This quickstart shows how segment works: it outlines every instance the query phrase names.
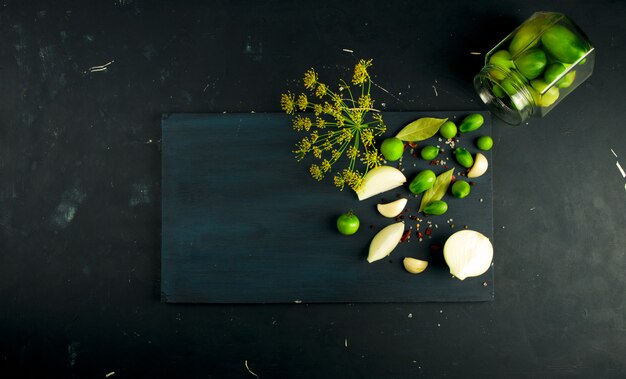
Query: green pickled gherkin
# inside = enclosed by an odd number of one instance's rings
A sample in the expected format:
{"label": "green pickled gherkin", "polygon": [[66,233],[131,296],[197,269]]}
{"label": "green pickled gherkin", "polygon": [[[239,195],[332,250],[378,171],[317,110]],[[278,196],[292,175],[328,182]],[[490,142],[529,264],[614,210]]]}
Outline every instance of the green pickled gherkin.
{"label": "green pickled gherkin", "polygon": [[[556,62],[549,65],[546,69],[544,73],[544,79],[546,83],[550,84],[566,71],[567,67],[563,64],[558,62]],[[573,83],[576,77],[576,70],[571,70],[573,71],[568,72],[565,76],[556,83],[557,87],[562,88],[566,88],[570,87]]]}
{"label": "green pickled gherkin", "polygon": [[534,79],[540,76],[545,68],[547,63],[547,59],[546,55],[544,51],[538,48],[533,48],[524,52],[518,57],[514,61],[515,65],[520,73],[526,78],[530,80]]}
{"label": "green pickled gherkin", "polygon": [[547,22],[546,18],[536,18],[526,22],[517,30],[510,43],[509,48],[509,52],[514,56],[518,54],[525,49],[529,47],[534,47],[539,41],[539,35],[542,29],[546,26]]}
{"label": "green pickled gherkin", "polygon": [[471,154],[467,149],[461,148],[457,148],[454,150],[454,154],[457,161],[460,165],[466,168],[470,168],[473,166],[474,160]]}
{"label": "green pickled gherkin", "polygon": [[424,170],[419,173],[416,176],[412,181],[409,186],[409,190],[414,194],[419,194],[433,187],[436,180],[436,174],[431,170]]}
{"label": "green pickled gherkin", "polygon": [[448,208],[448,206],[446,202],[441,200],[437,200],[430,202],[424,209],[424,213],[428,215],[441,215],[447,212]]}
{"label": "green pickled gherkin", "polygon": [[533,92],[533,96],[536,104],[541,107],[548,107],[555,103],[559,97],[560,93],[559,89],[555,86],[550,87],[543,95],[541,93],[548,87],[548,83],[541,79],[536,79],[531,81],[531,85],[534,90]]}
{"label": "green pickled gherkin", "polygon": [[541,41],[546,51],[557,60],[563,63],[574,63],[585,55],[587,51],[587,47],[583,41],[575,34],[566,27],[558,24],[552,26],[544,32],[541,38]]}
{"label": "green pickled gherkin", "polygon": [[513,68],[514,66],[511,55],[507,50],[499,50],[492,55],[489,60],[489,63],[495,65],[509,69]]}
{"label": "green pickled gherkin", "polygon": [[470,132],[476,130],[482,126],[484,122],[484,117],[480,114],[471,114],[464,118],[461,124],[459,125],[458,130],[463,133]]}

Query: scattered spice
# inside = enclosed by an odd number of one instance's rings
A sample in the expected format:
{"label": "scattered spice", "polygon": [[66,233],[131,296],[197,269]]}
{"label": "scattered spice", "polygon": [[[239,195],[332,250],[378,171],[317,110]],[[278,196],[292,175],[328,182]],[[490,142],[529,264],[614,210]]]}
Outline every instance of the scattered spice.
{"label": "scattered spice", "polygon": [[433,228],[430,227],[426,228],[425,233],[426,235],[430,237],[432,233],[432,229]]}
{"label": "scattered spice", "polygon": [[403,234],[400,240],[401,244],[403,242],[407,242],[410,238],[410,236],[412,231],[411,229],[407,229]]}

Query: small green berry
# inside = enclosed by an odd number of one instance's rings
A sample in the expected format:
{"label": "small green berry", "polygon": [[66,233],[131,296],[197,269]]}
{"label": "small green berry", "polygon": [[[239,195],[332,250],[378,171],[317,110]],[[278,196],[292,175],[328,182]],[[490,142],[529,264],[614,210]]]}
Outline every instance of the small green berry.
{"label": "small green berry", "polygon": [[476,146],[481,150],[486,151],[490,150],[493,146],[493,141],[491,137],[489,136],[480,136],[476,141]]}
{"label": "small green berry", "polygon": [[389,161],[395,161],[401,158],[404,151],[404,143],[399,139],[395,137],[391,137],[386,139],[382,142],[380,150],[384,158]]}
{"label": "small green berry", "polygon": [[464,198],[469,195],[470,191],[470,186],[468,182],[458,180],[451,186],[451,191],[454,197],[459,198]]}
{"label": "small green berry", "polygon": [[422,159],[430,161],[430,160],[434,160],[438,155],[440,151],[438,147],[434,146],[425,146],[421,151],[421,155]]}
{"label": "small green berry", "polygon": [[457,132],[457,127],[454,122],[450,121],[446,121],[440,128],[440,134],[442,137],[447,139],[456,137]]}

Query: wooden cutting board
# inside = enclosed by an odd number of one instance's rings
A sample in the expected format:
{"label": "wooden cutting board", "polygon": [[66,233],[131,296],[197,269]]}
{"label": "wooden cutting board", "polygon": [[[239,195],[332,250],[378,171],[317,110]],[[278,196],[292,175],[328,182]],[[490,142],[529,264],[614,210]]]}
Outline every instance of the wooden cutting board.
{"label": "wooden cutting board", "polygon": [[[161,280],[162,300],[166,302],[210,303],[339,303],[488,301],[494,298],[493,267],[482,276],[459,281],[451,276],[443,258],[441,248],[448,236],[464,227],[481,232],[493,240],[492,183],[492,165],[486,174],[476,179],[469,197],[460,200],[446,194],[449,210],[445,215],[426,217],[417,213],[421,197],[415,197],[403,187],[360,202],[351,190],[338,191],[329,180],[318,182],[309,177],[307,161],[296,162],[291,151],[299,136],[291,130],[291,119],[283,114],[165,114],[162,121],[162,225]],[[409,197],[406,227],[414,230],[409,241],[399,245],[387,259],[370,264],[365,261],[370,240],[381,228],[394,222],[379,215],[375,208],[378,202],[395,200],[398,196]],[[393,135],[409,122],[421,117],[447,117],[458,123],[469,111],[446,111],[442,112],[391,112],[383,114],[389,135]],[[354,236],[341,236],[335,228],[336,216],[351,209],[358,215],[361,221],[361,230]],[[413,156],[408,148],[402,159],[403,171],[409,182],[421,169],[430,168],[438,174],[446,169]],[[461,136],[459,145],[475,153],[474,139],[481,135],[491,135],[491,118],[488,112],[479,112],[485,116],[485,123],[478,131]],[[402,258],[407,256],[429,260],[429,268],[420,275],[407,274],[402,265]],[[441,156],[451,168],[456,166],[455,174],[464,171],[455,163],[448,146],[434,137],[427,144],[438,144],[446,150]],[[421,217],[420,230],[424,236],[420,242],[415,232],[417,221],[409,219],[409,215]],[[426,236],[427,220],[431,222],[431,237]],[[491,164],[491,152],[485,153]]]}

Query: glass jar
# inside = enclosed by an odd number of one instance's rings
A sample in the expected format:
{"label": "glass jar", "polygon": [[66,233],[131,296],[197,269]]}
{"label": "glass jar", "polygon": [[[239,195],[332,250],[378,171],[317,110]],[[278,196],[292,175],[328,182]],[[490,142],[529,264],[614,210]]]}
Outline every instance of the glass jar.
{"label": "glass jar", "polygon": [[532,116],[544,116],[555,107],[570,93],[592,74],[595,61],[595,49],[584,33],[568,18],[562,14],[551,12],[536,12],[490,51],[485,55],[485,65],[474,79],[474,86],[480,97],[493,113],[508,123],[516,125],[528,120]]}

